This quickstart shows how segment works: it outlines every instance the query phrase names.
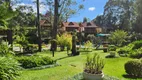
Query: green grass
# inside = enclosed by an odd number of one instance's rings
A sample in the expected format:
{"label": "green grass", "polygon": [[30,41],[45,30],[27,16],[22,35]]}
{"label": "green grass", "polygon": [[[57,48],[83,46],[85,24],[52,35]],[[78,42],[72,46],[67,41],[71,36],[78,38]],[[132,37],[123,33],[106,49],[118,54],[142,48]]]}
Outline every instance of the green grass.
{"label": "green grass", "polygon": [[[83,72],[84,64],[86,57],[87,53],[81,53],[81,55],[72,57],[68,57],[66,53],[67,52],[55,52],[55,57],[52,59],[57,60],[57,63],[61,64],[61,66],[50,68],[39,70],[24,70],[19,78],[16,79],[18,80],[63,80],[73,76],[79,73]],[[119,80],[129,80],[131,79],[124,78],[123,75],[126,74],[124,68],[124,64],[129,60],[131,59],[126,57],[114,58],[107,58],[104,57],[109,54],[107,53],[103,53],[103,51],[101,50],[97,51],[94,51],[87,54],[93,55],[93,53],[99,53],[104,59],[105,58],[105,66],[103,70],[104,74],[106,75],[113,76],[119,78],[121,79]],[[52,56],[51,52],[47,51],[48,52],[37,53],[38,55],[47,56],[47,55],[51,57],[52,57]]]}

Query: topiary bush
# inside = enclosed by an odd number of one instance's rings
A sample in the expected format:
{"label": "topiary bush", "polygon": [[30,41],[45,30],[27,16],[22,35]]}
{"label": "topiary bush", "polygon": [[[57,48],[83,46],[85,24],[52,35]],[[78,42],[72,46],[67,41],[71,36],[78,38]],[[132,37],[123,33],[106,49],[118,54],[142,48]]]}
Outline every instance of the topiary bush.
{"label": "topiary bush", "polygon": [[20,69],[19,64],[15,59],[8,57],[0,57],[0,80],[15,80],[16,76],[19,76],[19,74],[18,70]]}
{"label": "topiary bush", "polygon": [[46,57],[39,56],[35,55],[37,56],[24,56],[17,58],[18,62],[20,63],[23,68],[31,68],[40,66],[45,65],[47,65],[55,63],[55,61],[53,61],[50,57],[46,56]]}
{"label": "topiary bush", "polygon": [[127,64],[126,62],[124,68],[125,66],[125,69],[126,73],[131,76],[138,77],[142,77],[142,59],[138,59],[140,60],[137,59],[136,60],[132,60],[127,62]]}

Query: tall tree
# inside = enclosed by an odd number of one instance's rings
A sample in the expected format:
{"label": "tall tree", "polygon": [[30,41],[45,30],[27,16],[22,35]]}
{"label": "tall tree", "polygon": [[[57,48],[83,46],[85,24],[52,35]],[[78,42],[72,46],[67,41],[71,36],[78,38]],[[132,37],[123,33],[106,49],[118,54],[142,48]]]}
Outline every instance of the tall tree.
{"label": "tall tree", "polygon": [[[58,21],[58,16],[59,18],[58,13],[58,8],[59,4],[58,0],[53,0],[55,1],[55,5],[54,3],[55,7],[54,12],[54,22],[52,32],[52,38],[55,39],[56,39],[57,35],[57,31]],[[56,46],[57,46],[56,42],[53,42],[51,45],[51,47],[53,51],[56,50]]]}
{"label": "tall tree", "polygon": [[137,15],[136,20],[136,24],[134,28],[135,31],[139,33],[142,33],[142,21],[141,23],[142,19],[142,0],[137,0],[136,5],[136,9]]}
{"label": "tall tree", "polygon": [[106,26],[112,26],[116,28],[127,30],[130,30],[132,26],[134,17],[134,6],[135,0],[109,0],[106,4],[104,8],[104,20],[105,18],[104,23]]}
{"label": "tall tree", "polygon": [[103,23],[104,19],[103,15],[99,15],[93,20],[96,25],[99,26],[103,26]]}
{"label": "tall tree", "polygon": [[8,7],[7,3],[4,2],[3,4],[0,4],[0,28],[6,29],[10,28],[8,26],[8,23],[9,25],[8,20],[10,20],[15,16],[17,15],[17,12],[13,11],[8,9]]}
{"label": "tall tree", "polygon": [[87,22],[87,18],[85,16],[83,19],[83,23],[86,22]]}
{"label": "tall tree", "polygon": [[[46,0],[47,2],[48,7],[49,5],[49,10],[50,14],[52,14],[55,16],[50,15],[52,16],[50,16],[50,19],[51,23],[50,21],[52,28],[53,26],[52,31],[52,39],[56,39],[57,34],[57,30],[60,26],[61,22],[66,21],[67,21],[67,19],[73,15],[74,15],[81,9],[83,9],[83,5],[77,5],[76,1],[74,0],[53,0],[55,1],[51,0]],[[56,44],[53,43],[52,46],[53,49],[57,49],[55,48],[56,46]],[[76,4],[78,7],[79,8],[76,8]]]}
{"label": "tall tree", "polygon": [[[58,4],[59,2],[58,11],[58,17],[59,15],[58,20],[58,24],[59,26],[61,22],[68,21],[66,20],[79,12],[77,11],[79,11],[85,7],[81,4],[79,4],[75,1],[77,0],[57,0],[59,1]],[[52,0],[46,0],[47,4],[49,7],[49,11],[51,14],[54,14],[54,6],[55,8],[54,1]],[[50,22],[52,26],[54,20],[54,16],[52,15],[50,17],[51,22]]]}

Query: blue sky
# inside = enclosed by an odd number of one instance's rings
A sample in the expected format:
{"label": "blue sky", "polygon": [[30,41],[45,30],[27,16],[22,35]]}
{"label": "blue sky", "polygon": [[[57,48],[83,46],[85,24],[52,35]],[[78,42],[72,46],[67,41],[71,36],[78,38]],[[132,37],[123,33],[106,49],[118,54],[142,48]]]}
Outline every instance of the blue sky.
{"label": "blue sky", "polygon": [[[90,19],[90,20],[94,19],[97,15],[99,15],[103,14],[104,8],[105,5],[108,0],[85,0],[83,3],[85,9],[82,10],[78,13],[80,14],[77,14],[68,20],[71,21],[75,21],[79,22],[83,21],[83,18],[86,17]],[[78,1],[80,0],[76,0]]]}
{"label": "blue sky", "polygon": [[[80,11],[79,12],[79,13],[75,15],[68,19],[68,21],[77,22],[82,22],[84,17],[86,17],[90,19],[90,20],[94,19],[97,15],[101,15],[103,13],[104,9],[104,7],[106,3],[108,0],[84,0],[84,2],[81,1],[83,0],[76,0],[79,4],[83,4],[84,5],[84,9]],[[35,6],[32,2],[36,0],[22,0],[22,2],[18,5],[29,5],[33,7],[36,12],[36,4]],[[45,13],[48,9],[48,6],[42,6],[41,4],[40,11],[41,13]],[[46,0],[38,0],[43,2]]]}

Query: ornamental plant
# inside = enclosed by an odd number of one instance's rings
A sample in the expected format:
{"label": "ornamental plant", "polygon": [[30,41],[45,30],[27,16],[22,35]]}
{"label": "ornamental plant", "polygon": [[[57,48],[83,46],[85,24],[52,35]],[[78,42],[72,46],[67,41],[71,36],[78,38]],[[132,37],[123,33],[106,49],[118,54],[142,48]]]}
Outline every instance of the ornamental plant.
{"label": "ornamental plant", "polygon": [[104,59],[103,59],[96,53],[92,56],[94,57],[88,56],[87,55],[86,64],[85,62],[85,67],[84,71],[88,73],[95,74],[101,74],[102,73],[102,69],[103,69],[105,64],[104,63]]}
{"label": "ornamental plant", "polygon": [[19,68],[20,70],[19,64],[16,60],[10,57],[0,57],[0,80],[15,80],[18,75],[19,77]]}

